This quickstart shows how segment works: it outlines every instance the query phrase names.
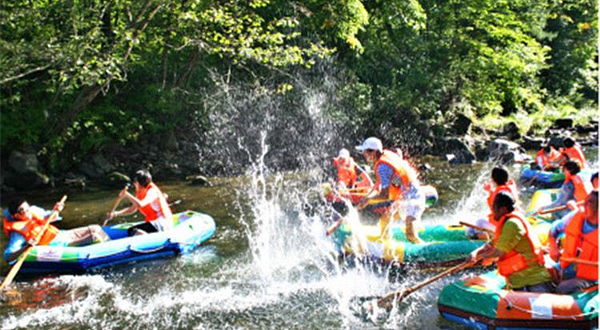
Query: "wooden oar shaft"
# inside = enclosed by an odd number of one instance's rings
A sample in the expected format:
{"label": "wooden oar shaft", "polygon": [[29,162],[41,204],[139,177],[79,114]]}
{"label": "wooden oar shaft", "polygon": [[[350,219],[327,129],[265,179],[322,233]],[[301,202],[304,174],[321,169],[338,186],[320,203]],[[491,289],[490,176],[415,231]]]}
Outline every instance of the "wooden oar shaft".
{"label": "wooden oar shaft", "polygon": [[594,266],[599,266],[599,264],[600,263],[596,262],[574,258],[561,257],[560,260],[564,262],[581,264],[585,265]]}
{"label": "wooden oar shaft", "polygon": [[[12,267],[0,286],[0,290],[4,289],[4,288],[10,284],[20,269],[27,256],[36,245],[43,236],[50,224],[57,216],[59,212],[54,210],[50,215],[46,221],[42,229],[35,238],[35,244],[29,247],[20,255],[18,260]],[[60,203],[64,203],[68,197],[65,194],[60,201]]]}
{"label": "wooden oar shaft", "polygon": [[[552,213],[564,210],[568,208],[568,204],[566,204],[561,206],[545,210],[540,211],[539,214],[545,214]],[[583,204],[584,201],[581,201],[576,204],[578,206],[584,205]]]}
{"label": "wooden oar shaft", "polygon": [[473,265],[473,262],[464,262],[449,269],[416,285],[405,290],[399,290],[389,293],[381,298],[377,300],[377,305],[381,307],[388,306],[392,300],[398,297],[402,299],[410,294],[415,291],[416,291],[425,286],[442,278],[452,274],[470,266]]}
{"label": "wooden oar shaft", "polygon": [[493,230],[482,227],[469,223],[461,221],[459,221],[459,224],[465,226],[469,227],[482,231],[493,234],[494,232]]}

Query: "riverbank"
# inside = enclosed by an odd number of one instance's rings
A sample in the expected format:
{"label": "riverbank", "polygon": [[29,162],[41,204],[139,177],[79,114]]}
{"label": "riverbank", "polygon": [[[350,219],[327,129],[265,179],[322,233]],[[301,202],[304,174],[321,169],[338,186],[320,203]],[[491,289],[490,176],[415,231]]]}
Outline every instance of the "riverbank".
{"label": "riverbank", "polygon": [[[73,163],[68,170],[61,173],[51,173],[47,170],[50,166],[40,157],[41,151],[33,147],[21,148],[3,152],[0,182],[3,194],[49,187],[61,187],[84,188],[88,186],[120,186],[129,180],[128,175],[141,168],[148,168],[157,180],[181,180],[200,185],[208,184],[207,176],[240,174],[252,164],[249,158],[244,156],[244,150],[238,151],[242,155],[232,156],[233,152],[216,143],[202,139],[191,123],[188,127],[140,138],[136,143],[107,146]],[[536,151],[548,143],[561,148],[564,136],[574,136],[579,144],[585,146],[598,146],[598,121],[591,121],[588,126],[573,125],[573,121],[568,119],[557,120],[552,128],[546,131],[542,137],[531,132],[522,135],[517,123],[512,122],[504,126],[502,130],[487,129],[473,125],[467,117],[459,116],[454,122],[442,127],[433,127],[420,123],[406,129],[393,128],[382,134],[390,138],[383,139],[386,146],[398,146],[410,157],[429,155],[440,157],[452,164],[466,164],[485,161],[497,161],[508,164],[516,162],[523,163],[531,161],[526,151]],[[270,140],[271,150],[278,156],[265,159],[267,166],[280,170],[292,170],[298,168],[298,154],[304,153],[277,143],[287,142],[279,138]],[[336,155],[336,145],[324,151],[330,155],[317,155],[324,166],[328,164],[330,156]],[[347,148],[364,137],[353,136],[346,145],[341,145]],[[407,142],[406,131],[417,132]],[[221,148],[225,149],[223,153],[216,152]]]}

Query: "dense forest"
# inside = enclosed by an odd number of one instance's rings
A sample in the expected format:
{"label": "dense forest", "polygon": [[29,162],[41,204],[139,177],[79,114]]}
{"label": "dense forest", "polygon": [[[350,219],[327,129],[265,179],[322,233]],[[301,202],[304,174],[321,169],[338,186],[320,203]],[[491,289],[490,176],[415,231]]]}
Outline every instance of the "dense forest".
{"label": "dense forest", "polygon": [[[556,118],[570,117],[583,123],[597,116],[598,96],[597,1],[587,0],[325,0],[287,1],[252,0],[246,1],[210,0],[5,0],[0,3],[0,73],[1,147],[4,160],[13,149],[33,148],[48,173],[63,172],[97,151],[125,145],[192,125],[199,141],[217,125],[231,129],[223,120],[229,110],[222,104],[237,101],[247,116],[262,116],[264,95],[288,105],[276,115],[300,118],[308,110],[294,106],[306,88],[322,88],[328,100],[323,106],[329,119],[342,131],[353,129],[354,134],[402,134],[396,127],[424,127],[436,134],[445,134],[444,125],[462,114],[483,127],[493,128],[514,120],[522,131],[541,132]],[[244,103],[249,94],[234,89],[251,90],[256,103]],[[324,76],[338,82],[325,88]]]}

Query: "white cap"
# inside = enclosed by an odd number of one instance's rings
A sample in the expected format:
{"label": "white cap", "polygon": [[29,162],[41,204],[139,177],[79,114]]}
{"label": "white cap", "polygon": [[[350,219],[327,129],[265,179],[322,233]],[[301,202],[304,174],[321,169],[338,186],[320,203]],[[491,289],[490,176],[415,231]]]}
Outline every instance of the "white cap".
{"label": "white cap", "polygon": [[362,145],[356,147],[356,149],[362,152],[366,150],[376,150],[381,152],[383,151],[382,142],[378,138],[374,137],[368,137],[362,144]]}
{"label": "white cap", "polygon": [[338,157],[347,159],[348,158],[350,157],[350,154],[348,150],[344,148],[340,149],[340,150],[338,154]]}

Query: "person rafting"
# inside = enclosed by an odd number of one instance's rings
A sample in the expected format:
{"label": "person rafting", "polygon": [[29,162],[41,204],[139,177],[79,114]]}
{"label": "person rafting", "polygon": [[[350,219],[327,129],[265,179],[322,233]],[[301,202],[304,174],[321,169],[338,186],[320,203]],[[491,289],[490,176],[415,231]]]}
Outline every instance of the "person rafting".
{"label": "person rafting", "polygon": [[558,160],[561,154],[555,149],[552,145],[548,144],[539,151],[536,155],[535,162],[535,166],[532,166],[532,169],[538,169],[542,171],[549,171],[559,168],[555,164]]}
{"label": "person rafting", "polygon": [[543,252],[538,238],[532,230],[531,226],[522,214],[517,210],[514,196],[509,191],[500,191],[495,197],[493,204],[493,214],[496,227],[492,242],[488,243],[474,251],[466,259],[472,262],[481,258],[498,258],[497,265],[498,271],[505,279],[507,288],[516,291],[541,292],[552,292],[554,288],[551,275],[544,265]]}
{"label": "person rafting", "polygon": [[[598,284],[598,191],[594,190],[585,199],[583,207],[571,202],[573,211],[559,221],[554,222],[549,233],[550,256],[555,262],[562,279],[557,288],[557,293],[566,294],[576,291],[580,291]],[[564,238],[562,255],[559,249],[558,239],[564,234]],[[575,258],[577,262],[573,262]]]}
{"label": "person rafting", "polygon": [[[80,246],[107,241],[110,239],[99,225],[92,225],[66,230],[60,230],[53,225],[49,225],[36,243],[36,238],[44,228],[46,221],[52,212],[37,206],[31,205],[23,198],[17,198],[9,202],[8,208],[3,211],[4,221],[4,233],[8,238],[8,242],[4,252],[4,259],[8,262],[12,262],[24,251],[30,246],[38,245],[61,246]],[[60,212],[65,208],[63,203],[59,202],[54,205],[53,211]],[[61,219],[56,217],[55,221]]]}
{"label": "person rafting", "polygon": [[570,160],[579,162],[581,170],[588,167],[586,158],[580,146],[575,143],[575,140],[570,137],[566,137],[563,141],[564,147],[560,150],[560,155],[556,162],[561,165],[563,165]]}
{"label": "person rafting", "polygon": [[[580,176],[580,166],[578,162],[573,161],[569,161],[564,164],[563,169],[565,176],[565,180],[560,190],[559,191],[557,200],[546,206],[540,208],[533,214],[541,214],[546,210],[552,209],[561,206],[566,205],[570,200],[574,200],[577,202],[583,201],[592,189],[592,184]],[[560,218],[566,215],[567,211],[554,212],[556,218]]]}
{"label": "person rafting", "polygon": [[422,242],[418,236],[417,226],[425,209],[425,197],[420,188],[421,186],[415,170],[395,152],[390,150],[383,150],[382,143],[377,137],[368,137],[361,145],[356,147],[357,150],[361,151],[365,158],[374,165],[376,180],[374,187],[359,203],[359,209],[365,208],[371,199],[384,199],[392,201],[394,204],[380,217],[381,237],[388,235],[388,225],[391,219],[398,219],[401,213],[405,213],[405,231],[407,239],[413,243],[420,243]]}
{"label": "person rafting", "polygon": [[333,163],[337,171],[337,182],[336,186],[338,189],[357,188],[363,188],[366,190],[372,187],[373,183],[368,174],[361,168],[357,165],[347,149],[342,148],[339,152],[337,157],[333,159]]}
{"label": "person rafting", "polygon": [[128,235],[131,236],[149,233],[170,230],[173,226],[173,216],[164,194],[152,181],[152,175],[146,170],[138,170],[133,177],[133,182],[136,192],[136,196],[134,196],[125,188],[119,194],[117,201],[126,198],[131,202],[131,206],[122,210],[110,212],[107,216],[109,220],[116,216],[130,215],[138,211],[144,215],[145,219],[144,223],[129,228]]}

